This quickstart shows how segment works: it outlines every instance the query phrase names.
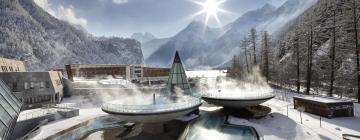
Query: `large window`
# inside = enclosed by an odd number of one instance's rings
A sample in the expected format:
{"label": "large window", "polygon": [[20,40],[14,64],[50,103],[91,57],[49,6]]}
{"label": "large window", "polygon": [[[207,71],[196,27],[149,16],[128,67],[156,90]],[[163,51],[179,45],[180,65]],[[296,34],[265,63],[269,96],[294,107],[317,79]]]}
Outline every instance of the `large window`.
{"label": "large window", "polygon": [[0,139],[4,139],[3,138],[4,133],[5,135],[6,129],[7,128],[4,123],[0,121]]}
{"label": "large window", "polygon": [[35,83],[34,82],[30,82],[30,89],[34,89],[35,87]]}
{"label": "large window", "polygon": [[14,82],[12,85],[12,89],[13,91],[17,91],[17,82]]}
{"label": "large window", "polygon": [[46,88],[50,88],[50,82],[48,81],[47,80],[45,84]]}
{"label": "large window", "polygon": [[28,82],[24,82],[24,89],[26,89],[24,90],[29,89],[29,83]]}
{"label": "large window", "polygon": [[40,88],[44,88],[45,87],[45,83],[46,82],[42,81],[40,83]]}
{"label": "large window", "polygon": [[0,81],[0,139],[9,139],[9,135],[10,137],[11,135],[9,132],[13,131],[14,125],[18,116],[20,112],[21,106],[22,105],[20,101],[12,94],[8,86],[1,80]]}

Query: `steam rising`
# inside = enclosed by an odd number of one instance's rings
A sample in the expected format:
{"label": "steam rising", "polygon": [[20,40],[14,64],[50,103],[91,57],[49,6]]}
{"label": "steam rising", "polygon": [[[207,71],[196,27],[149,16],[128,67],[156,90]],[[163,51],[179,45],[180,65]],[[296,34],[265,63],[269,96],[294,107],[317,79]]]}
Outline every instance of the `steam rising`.
{"label": "steam rising", "polygon": [[[166,85],[146,86],[139,85],[123,79],[116,79],[109,76],[104,79],[104,77],[95,77],[92,79],[88,79],[80,77],[75,77],[74,85],[75,91],[81,91],[81,93],[74,93],[81,96],[72,97],[70,102],[77,102],[81,107],[90,108],[96,108],[101,107],[105,103],[129,106],[165,105],[191,102],[192,100],[187,96],[183,94],[184,92],[181,88],[175,87],[173,93],[169,93],[165,86]],[[103,80],[97,80],[101,78]],[[153,101],[155,96],[155,102]]]}
{"label": "steam rising", "polygon": [[200,78],[199,85],[200,85],[199,89],[202,96],[207,96],[221,98],[236,98],[247,99],[260,98],[272,96],[272,92],[273,92],[272,88],[269,86],[264,78],[260,73],[258,67],[254,67],[256,68],[253,68],[251,73],[247,73],[247,72],[242,73],[241,79],[238,79],[221,76],[216,76],[216,78],[208,78],[204,77]]}

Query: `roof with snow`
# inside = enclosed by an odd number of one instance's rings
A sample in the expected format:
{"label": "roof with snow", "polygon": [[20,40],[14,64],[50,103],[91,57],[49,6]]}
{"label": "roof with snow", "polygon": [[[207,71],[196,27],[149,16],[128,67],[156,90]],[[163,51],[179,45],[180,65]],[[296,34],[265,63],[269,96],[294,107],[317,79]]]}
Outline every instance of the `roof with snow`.
{"label": "roof with snow", "polygon": [[297,98],[307,100],[318,102],[325,103],[340,103],[349,102],[353,102],[352,100],[346,99],[342,99],[329,97],[315,96],[296,96],[293,98]]}

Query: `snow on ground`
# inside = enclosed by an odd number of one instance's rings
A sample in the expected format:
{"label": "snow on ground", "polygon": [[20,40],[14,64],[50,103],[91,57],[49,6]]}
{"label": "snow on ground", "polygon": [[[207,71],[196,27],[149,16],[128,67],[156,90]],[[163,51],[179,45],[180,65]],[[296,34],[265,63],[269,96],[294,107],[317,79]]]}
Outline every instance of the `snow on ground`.
{"label": "snow on ground", "polygon": [[[229,122],[233,124],[248,125],[255,127],[261,134],[266,139],[326,139],[330,140],[338,139],[342,139],[342,134],[351,134],[360,135],[360,118],[352,117],[345,117],[328,119],[322,117],[321,128],[320,125],[320,118],[319,116],[304,112],[302,114],[302,118],[303,123],[301,125],[300,113],[294,109],[292,103],[283,101],[276,98],[262,104],[266,106],[271,107],[272,111],[271,115],[261,119],[256,119],[246,120],[233,117],[229,117]],[[287,114],[287,107],[289,108]]]}
{"label": "snow on ground", "polygon": [[360,118],[360,104],[358,103],[354,103],[354,113],[355,117],[356,117]]}
{"label": "snow on ground", "polygon": [[202,71],[196,70],[198,71],[186,71],[186,74],[188,78],[199,77],[215,78],[218,76],[226,76],[226,73],[224,73],[224,70],[206,70]]}
{"label": "snow on ground", "polygon": [[74,117],[72,118],[60,120],[53,122],[48,123],[48,124],[41,127],[40,128],[40,133],[31,139],[34,140],[41,140],[51,136],[62,131],[70,128],[79,124],[98,117],[102,116],[107,115],[107,114],[103,112],[100,108],[91,108],[89,109],[80,109],[79,116]]}

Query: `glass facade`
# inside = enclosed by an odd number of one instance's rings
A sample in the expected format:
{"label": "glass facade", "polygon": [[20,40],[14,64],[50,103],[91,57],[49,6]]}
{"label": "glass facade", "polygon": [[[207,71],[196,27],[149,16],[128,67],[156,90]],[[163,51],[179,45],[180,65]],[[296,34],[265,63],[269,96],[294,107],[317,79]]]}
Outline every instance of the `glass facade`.
{"label": "glass facade", "polygon": [[10,90],[8,86],[1,80],[0,81],[0,140],[4,140],[9,139],[13,130],[17,119],[21,109],[22,104],[18,99],[18,98],[13,95]]}
{"label": "glass facade", "polygon": [[176,92],[176,87],[181,89],[184,94],[188,94],[189,95],[192,93],[190,87],[189,83],[188,82],[186,74],[183,66],[179,55],[177,51],[176,51],[173,64],[172,63],[172,68],[171,68],[167,85],[171,92],[174,93],[178,92],[177,90]]}

